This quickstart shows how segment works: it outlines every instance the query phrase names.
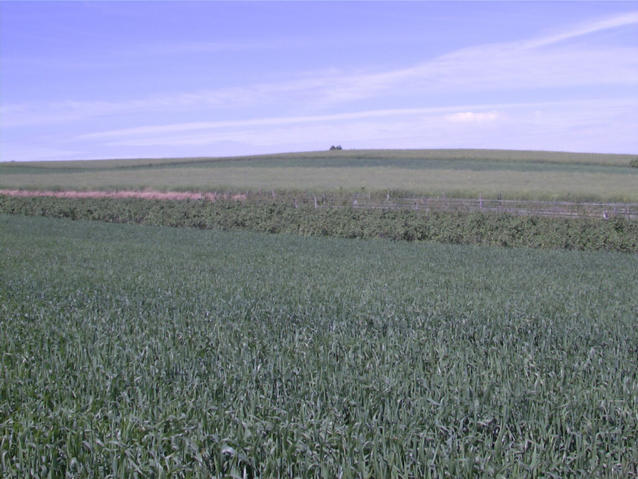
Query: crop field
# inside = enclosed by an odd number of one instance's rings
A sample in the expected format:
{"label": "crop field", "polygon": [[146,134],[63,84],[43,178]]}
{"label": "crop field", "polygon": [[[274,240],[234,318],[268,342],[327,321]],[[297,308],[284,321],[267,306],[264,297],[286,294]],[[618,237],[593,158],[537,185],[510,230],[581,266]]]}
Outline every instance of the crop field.
{"label": "crop field", "polygon": [[0,215],[0,477],[43,477],[637,477],[638,468],[638,256],[626,253],[558,251],[276,235],[238,231],[230,232]]}
{"label": "crop field", "polygon": [[141,189],[214,191],[218,190],[251,191],[279,189],[322,192],[342,190],[353,192],[399,190],[419,194],[496,198],[638,202],[638,169],[629,165],[636,156],[549,152],[491,150],[345,150],[336,152],[294,153],[228,158],[151,159],[26,163],[0,163],[0,188],[55,189]]}

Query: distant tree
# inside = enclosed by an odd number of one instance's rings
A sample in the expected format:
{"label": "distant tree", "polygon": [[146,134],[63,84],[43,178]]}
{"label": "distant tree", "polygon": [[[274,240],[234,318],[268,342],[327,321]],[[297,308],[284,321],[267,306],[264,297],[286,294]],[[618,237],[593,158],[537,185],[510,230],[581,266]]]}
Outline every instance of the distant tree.
{"label": "distant tree", "polygon": [[635,158],[630,161],[630,166],[634,168],[638,168],[638,158]]}
{"label": "distant tree", "polygon": [[332,151],[338,150],[342,150],[342,146],[340,145],[332,145],[329,150]]}

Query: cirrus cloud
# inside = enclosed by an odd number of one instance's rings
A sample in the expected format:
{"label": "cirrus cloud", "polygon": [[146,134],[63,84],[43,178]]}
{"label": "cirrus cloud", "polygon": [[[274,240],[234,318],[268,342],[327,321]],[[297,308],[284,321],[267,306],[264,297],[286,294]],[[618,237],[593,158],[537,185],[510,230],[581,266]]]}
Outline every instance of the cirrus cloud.
{"label": "cirrus cloud", "polygon": [[488,122],[492,122],[499,118],[499,114],[493,111],[491,112],[460,112],[446,115],[446,120],[453,122],[483,123]]}

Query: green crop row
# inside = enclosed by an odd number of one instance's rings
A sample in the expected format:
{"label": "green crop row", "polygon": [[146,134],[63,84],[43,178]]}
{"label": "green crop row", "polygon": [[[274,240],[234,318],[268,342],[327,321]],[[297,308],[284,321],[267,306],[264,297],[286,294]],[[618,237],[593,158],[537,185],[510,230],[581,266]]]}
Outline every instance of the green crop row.
{"label": "green crop row", "polygon": [[4,478],[45,477],[296,477],[355,478],[635,477],[638,472],[638,305],[638,256],[605,252],[552,251],[278,235],[126,225],[0,215],[0,476]]}
{"label": "green crop row", "polygon": [[296,208],[291,202],[275,201],[270,202],[208,201],[175,201],[132,199],[76,199],[45,197],[27,198],[0,196],[0,213],[45,216],[62,218],[96,220],[112,222],[230,230],[241,229],[274,233],[292,233],[307,236],[331,236],[349,238],[381,238],[412,241],[433,241],[446,243],[585,250],[609,250],[627,252],[638,252],[638,223],[619,218],[609,220],[552,218],[501,214],[426,212],[407,210],[354,209],[349,207],[335,208],[315,208],[304,204]]}

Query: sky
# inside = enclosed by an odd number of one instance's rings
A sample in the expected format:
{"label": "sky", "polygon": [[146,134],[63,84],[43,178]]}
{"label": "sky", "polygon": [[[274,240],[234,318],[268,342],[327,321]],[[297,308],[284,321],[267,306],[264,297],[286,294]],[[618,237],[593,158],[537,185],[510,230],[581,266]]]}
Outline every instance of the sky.
{"label": "sky", "polygon": [[17,161],[157,157],[219,156],[296,151],[325,150],[338,143],[345,149],[378,148],[500,148],[612,153],[638,153],[638,2],[145,2],[0,2],[0,161]]}

